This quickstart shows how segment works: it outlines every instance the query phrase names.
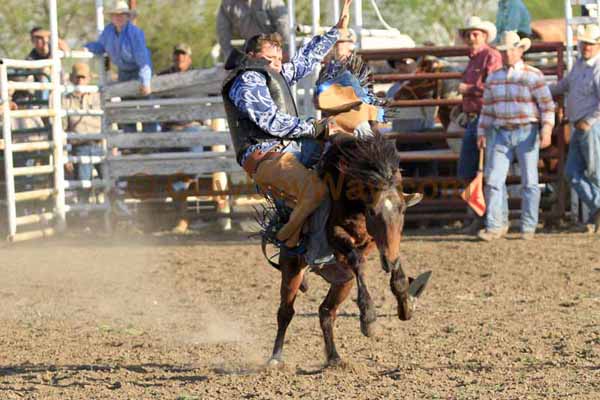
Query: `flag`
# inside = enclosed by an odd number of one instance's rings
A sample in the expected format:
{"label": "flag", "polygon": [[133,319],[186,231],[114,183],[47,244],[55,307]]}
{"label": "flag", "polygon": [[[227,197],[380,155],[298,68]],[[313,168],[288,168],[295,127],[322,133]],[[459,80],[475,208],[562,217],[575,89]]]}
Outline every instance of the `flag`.
{"label": "flag", "polygon": [[486,209],[485,199],[483,193],[483,174],[480,170],[474,179],[466,188],[461,194],[461,198],[471,207],[478,216],[484,216]]}

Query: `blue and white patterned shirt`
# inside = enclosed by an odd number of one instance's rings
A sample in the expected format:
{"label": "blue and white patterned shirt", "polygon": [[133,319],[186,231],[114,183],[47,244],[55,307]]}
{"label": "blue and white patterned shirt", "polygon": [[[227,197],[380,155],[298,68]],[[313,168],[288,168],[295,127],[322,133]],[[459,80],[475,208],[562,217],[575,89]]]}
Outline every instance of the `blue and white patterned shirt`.
{"label": "blue and white patterned shirt", "polygon": [[111,61],[122,71],[138,71],[140,82],[145,86],[150,87],[152,71],[152,66],[150,56],[150,52],[146,44],[144,32],[129,21],[120,33],[117,33],[115,26],[112,23],[107,25],[99,37],[97,41],[88,43],[85,45],[92,53],[100,55],[106,52],[109,56]]}
{"label": "blue and white patterned shirt", "polygon": [[[241,113],[246,115],[259,127],[265,132],[275,137],[283,139],[296,139],[306,137],[312,137],[314,133],[314,126],[312,122],[282,112],[278,109],[269,92],[265,75],[255,71],[246,71],[238,76],[234,81],[229,92],[229,97]],[[339,33],[338,29],[334,27],[323,35],[314,37],[311,41],[299,49],[291,61],[282,65],[282,76],[290,86],[311,73],[330,50],[338,39]],[[253,152],[255,146],[251,146],[245,153]]]}

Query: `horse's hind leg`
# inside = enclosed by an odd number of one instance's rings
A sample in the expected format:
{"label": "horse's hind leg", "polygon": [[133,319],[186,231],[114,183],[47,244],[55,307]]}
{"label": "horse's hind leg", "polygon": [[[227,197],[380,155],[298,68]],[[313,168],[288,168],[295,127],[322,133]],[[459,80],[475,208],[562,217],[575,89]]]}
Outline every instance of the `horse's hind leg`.
{"label": "horse's hind leg", "polygon": [[340,363],[341,359],[335,347],[333,332],[333,328],[337,314],[338,307],[345,301],[349,294],[353,284],[353,279],[341,284],[332,284],[325,299],[319,308],[319,315],[321,328],[322,328],[328,365],[336,365]]}
{"label": "horse's hind leg", "polygon": [[276,366],[283,361],[282,352],[286,331],[295,313],[293,306],[299,289],[303,281],[304,269],[304,265],[298,256],[287,256],[282,253],[279,260],[282,276],[280,292],[280,304],[277,315],[278,328],[272,355],[269,361],[269,366]]}

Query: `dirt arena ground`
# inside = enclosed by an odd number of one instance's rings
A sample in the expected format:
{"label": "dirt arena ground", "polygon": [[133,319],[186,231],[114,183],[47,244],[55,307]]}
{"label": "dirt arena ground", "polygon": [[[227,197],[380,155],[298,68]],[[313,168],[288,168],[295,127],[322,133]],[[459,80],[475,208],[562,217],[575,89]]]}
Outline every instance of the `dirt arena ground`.
{"label": "dirt arena ground", "polygon": [[411,276],[430,269],[435,272],[412,322],[399,322],[387,278],[373,256],[369,262],[370,289],[378,308],[379,333],[374,339],[360,336],[357,304],[349,300],[343,307],[336,326],[338,348],[347,365],[326,369],[317,309],[326,291],[325,282],[312,273],[309,293],[300,296],[285,348],[286,365],[273,371],[265,368],[275,334],[279,275],[263,261],[257,242],[240,233],[204,235],[120,235],[110,238],[70,237],[0,247],[0,399],[399,399],[600,399],[600,237],[569,233],[540,234],[534,241],[519,241],[515,235],[492,244],[476,242],[464,236],[408,234],[402,244]]}

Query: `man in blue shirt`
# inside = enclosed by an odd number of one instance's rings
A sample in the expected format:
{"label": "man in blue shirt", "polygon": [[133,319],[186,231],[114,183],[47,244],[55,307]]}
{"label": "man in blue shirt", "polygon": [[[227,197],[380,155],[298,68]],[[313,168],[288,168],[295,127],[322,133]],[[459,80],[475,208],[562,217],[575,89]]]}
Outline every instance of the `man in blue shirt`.
{"label": "man in blue shirt", "polygon": [[531,37],[532,33],[531,28],[531,16],[523,0],[499,0],[498,5],[498,10],[496,19],[497,37],[501,37],[502,33],[506,31],[516,31],[521,38],[526,37]]}
{"label": "man in blue shirt", "polygon": [[[339,37],[340,29],[346,27],[351,0],[346,0],[338,24],[321,36],[316,36],[298,51],[290,62],[282,64],[282,41],[279,34],[262,34],[249,39],[245,48],[246,54],[234,61],[231,55],[226,66],[231,72],[224,82],[222,92],[230,130],[238,162],[262,189],[294,206],[288,222],[278,231],[276,237],[288,247],[296,247],[304,221],[319,205],[328,190],[315,171],[307,169],[313,157],[306,154],[296,142],[308,141],[327,135],[330,123],[326,121],[302,120],[299,116],[289,87],[311,73],[331,49]],[[283,140],[292,142],[284,145]]]}
{"label": "man in blue shirt", "polygon": [[126,1],[117,1],[115,7],[110,10],[111,23],[106,26],[97,41],[88,43],[84,46],[95,54],[101,55],[107,53],[112,61],[118,68],[118,81],[125,81],[139,79],[140,83],[139,93],[144,96],[151,94],[151,82],[152,68],[149,50],[146,45],[144,32],[130,21],[133,13]]}
{"label": "man in blue shirt", "polygon": [[565,172],[570,181],[572,187],[590,211],[590,218],[586,224],[589,231],[600,233],[600,25],[587,25],[583,32],[578,33],[578,39],[580,50],[580,56],[567,76],[555,85],[551,86],[552,95],[559,95],[568,94],[566,105],[567,116],[574,126],[571,136],[568,155],[565,167]]}

